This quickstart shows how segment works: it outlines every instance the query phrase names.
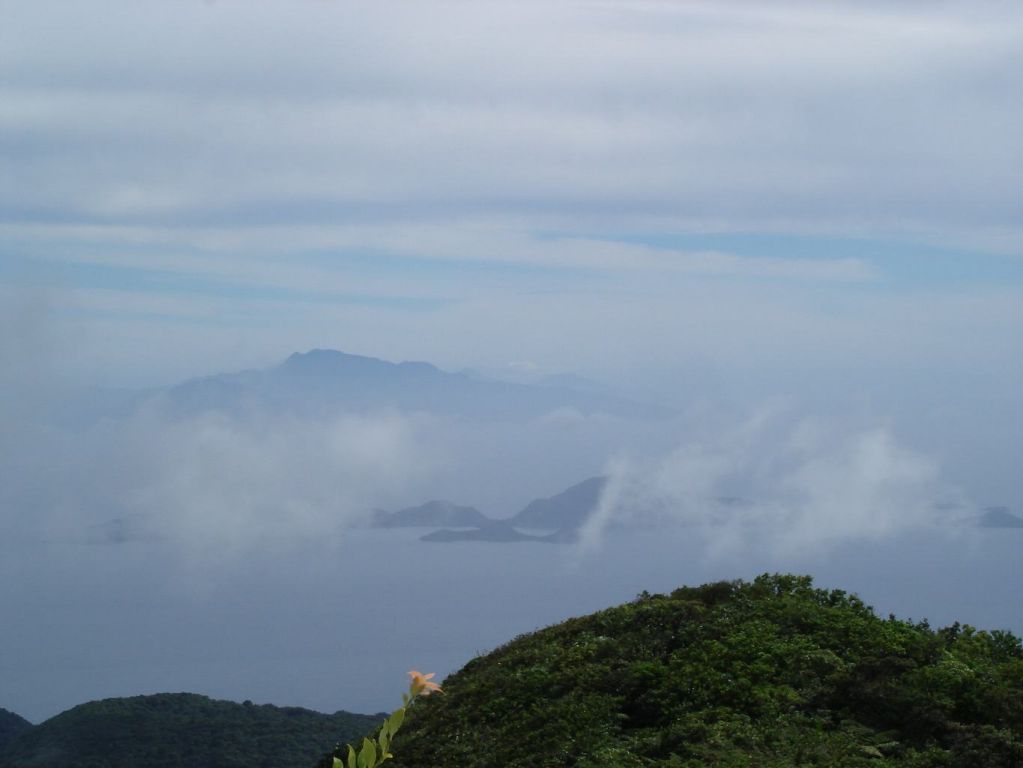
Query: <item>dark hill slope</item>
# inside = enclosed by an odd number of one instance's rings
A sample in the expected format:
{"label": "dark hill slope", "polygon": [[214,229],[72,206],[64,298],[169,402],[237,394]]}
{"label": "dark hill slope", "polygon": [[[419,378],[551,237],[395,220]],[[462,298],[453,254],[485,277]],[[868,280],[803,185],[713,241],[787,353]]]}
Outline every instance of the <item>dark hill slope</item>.
{"label": "dark hill slope", "polygon": [[27,730],[32,729],[32,724],[20,716],[0,707],[0,751],[2,751],[5,745],[16,736]]}
{"label": "dark hill slope", "polygon": [[735,582],[680,589],[669,595],[644,595],[633,602],[523,636],[488,655],[474,660],[444,682],[445,693],[419,702],[393,746],[395,768],[637,767],[641,766],[795,768],[800,766],[1006,768],[1023,767],[1023,652],[1018,638],[1003,632],[988,633],[958,626],[935,631],[925,624],[880,619],[858,599],[843,592],[814,589],[808,577],[764,576],[751,583]]}
{"label": "dark hill slope", "polygon": [[307,767],[326,749],[339,740],[348,740],[374,727],[382,718],[341,712],[331,715],[301,709],[218,701],[194,694],[162,694],[91,702],[73,708],[34,727],[10,741],[0,755],[0,767],[19,768],[37,767],[84,768],[267,768]]}

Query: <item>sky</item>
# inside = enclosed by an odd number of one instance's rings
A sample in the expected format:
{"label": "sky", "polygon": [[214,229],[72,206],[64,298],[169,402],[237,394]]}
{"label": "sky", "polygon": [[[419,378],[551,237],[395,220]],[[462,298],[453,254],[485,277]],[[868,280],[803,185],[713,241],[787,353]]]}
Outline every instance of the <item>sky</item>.
{"label": "sky", "polygon": [[989,366],[1008,357],[1020,322],[1023,85],[1020,11],[1003,3],[842,3],[560,2],[556,3],[102,2],[3,2],[0,221],[0,281],[6,301],[32,295],[52,320],[62,369],[76,380],[147,386],[274,361],[295,350],[321,345],[393,359],[427,359],[450,368],[573,370],[608,378],[624,369],[656,370],[699,362],[781,368],[813,356],[829,367],[857,358],[867,365]]}
{"label": "sky", "polygon": [[558,3],[107,2],[6,4],[0,39],[0,148],[0,282],[7,367],[55,382],[120,387],[161,386],[193,376],[272,365],[293,352],[319,347],[507,377],[575,373],[673,406],[710,399],[748,410],[778,397],[826,409],[865,408],[875,420],[903,419],[916,440],[974,454],[988,441],[999,474],[1019,458],[1023,309],[1023,92],[1020,10],[1001,3],[877,4],[634,2]]}
{"label": "sky", "polygon": [[[693,486],[711,495],[741,475],[744,488],[786,510],[781,553],[832,541],[903,531],[939,496],[1023,509],[1023,114],[1023,7],[999,2],[547,2],[129,1],[0,3],[0,459],[11,474],[0,494],[0,531],[60,530],[139,510],[160,516],[177,509],[185,562],[194,563],[246,530],[243,551],[278,536],[277,509],[305,534],[323,532],[332,493],[356,511],[384,494],[395,505],[438,492],[503,514],[602,470],[616,478],[583,542],[599,549],[607,520],[654,495],[692,514]],[[153,388],[215,373],[267,367],[317,347],[526,382],[566,373],[679,414],[661,429],[566,416],[498,430],[397,413],[311,425],[269,416],[252,425],[210,417],[178,425],[147,412],[127,423],[69,433],[54,431],[50,417],[71,387]],[[82,684],[63,698],[25,705],[40,717],[88,696],[98,661],[81,661]],[[34,648],[30,632],[8,647]],[[39,577],[40,596],[60,587]]]}

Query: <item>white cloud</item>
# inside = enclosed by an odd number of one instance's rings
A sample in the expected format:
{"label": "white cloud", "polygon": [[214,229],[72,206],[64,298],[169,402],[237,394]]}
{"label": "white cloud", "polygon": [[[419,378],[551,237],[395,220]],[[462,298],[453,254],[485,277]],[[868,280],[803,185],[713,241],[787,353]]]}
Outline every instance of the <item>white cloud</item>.
{"label": "white cloud", "polygon": [[116,451],[140,451],[144,461],[123,457],[140,471],[127,476],[129,487],[120,489],[125,509],[149,516],[156,531],[173,539],[174,543],[205,554],[244,554],[254,547],[290,546],[316,539],[338,543],[345,529],[366,517],[373,504],[430,473],[431,461],[413,421],[399,414],[360,415],[305,422],[264,415],[253,421],[237,421],[215,412],[181,422],[167,421],[151,414],[127,425],[127,434],[117,435]]}
{"label": "white cloud", "polygon": [[843,428],[840,424],[793,420],[776,411],[766,411],[735,429],[686,442],[665,456],[643,460],[619,458],[605,467],[609,480],[596,511],[581,531],[582,551],[601,548],[608,525],[679,524],[694,527],[717,554],[738,548],[766,547],[782,554],[823,549],[840,542],[857,539],[882,539],[907,530],[948,523],[935,503],[953,498],[962,500],[962,493],[941,480],[936,462],[899,442],[887,428]]}
{"label": "white cloud", "polygon": [[250,407],[243,417],[211,412],[185,418],[171,417],[152,403],[130,415],[71,429],[49,427],[30,422],[52,416],[34,412],[22,423],[8,424],[0,448],[0,455],[15,474],[2,491],[0,524],[16,547],[21,540],[113,544],[123,533],[165,540],[168,551],[187,561],[215,562],[248,556],[254,551],[286,553],[314,544],[329,553],[343,548],[344,531],[366,519],[375,505],[389,505],[429,479],[446,458],[434,443],[436,428],[428,419],[397,413],[359,413],[320,419],[297,419]]}

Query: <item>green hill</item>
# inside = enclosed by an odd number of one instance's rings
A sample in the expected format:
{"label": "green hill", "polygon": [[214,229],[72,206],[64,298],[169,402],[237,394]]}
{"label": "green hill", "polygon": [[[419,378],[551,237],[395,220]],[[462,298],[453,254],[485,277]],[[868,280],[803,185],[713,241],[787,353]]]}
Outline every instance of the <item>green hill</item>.
{"label": "green hill", "polygon": [[15,713],[9,711],[0,707],[0,751],[2,751],[5,745],[15,737],[32,727],[31,723]]}
{"label": "green hill", "polygon": [[204,696],[182,693],[109,699],[80,705],[16,735],[0,752],[0,768],[56,767],[65,768],[198,768],[307,768],[324,750],[339,740],[347,740],[375,727],[382,718],[341,712],[329,715],[303,709],[216,701]]}
{"label": "green hill", "polygon": [[957,625],[935,631],[926,624],[879,618],[854,595],[815,589],[808,577],[763,576],[751,583],[735,582],[680,589],[668,595],[642,595],[633,602],[523,636],[488,655],[475,659],[444,682],[445,693],[418,702],[394,743],[394,768],[533,768],[548,767],[797,768],[803,766],[938,768],[1018,768],[1023,765],[1023,651],[1017,638],[1006,632],[984,632]]}

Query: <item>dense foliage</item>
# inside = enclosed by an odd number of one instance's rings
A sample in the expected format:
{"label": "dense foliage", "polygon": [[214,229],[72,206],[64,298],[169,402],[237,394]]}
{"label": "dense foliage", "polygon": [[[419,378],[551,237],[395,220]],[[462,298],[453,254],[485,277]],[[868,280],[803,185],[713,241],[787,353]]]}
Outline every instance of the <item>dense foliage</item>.
{"label": "dense foliage", "polygon": [[15,713],[9,711],[0,707],[0,750],[2,750],[6,744],[16,736],[32,727],[31,723]]}
{"label": "dense foliage", "polygon": [[11,740],[0,754],[0,768],[26,768],[38,766],[69,768],[190,768],[307,768],[325,748],[339,740],[351,740],[378,725],[381,718],[340,712],[329,715],[301,709],[218,701],[194,694],[161,694],[99,701],[78,706],[28,730]]}
{"label": "dense foliage", "polygon": [[642,595],[633,602],[524,636],[468,665],[445,681],[445,693],[417,705],[393,745],[394,768],[637,767],[642,766],[796,768],[800,766],[998,768],[1023,767],[1023,653],[1019,639],[1006,632],[985,632],[957,625],[935,631],[926,624],[879,618],[857,598],[841,591],[815,590],[809,577],[763,576],[751,583],[734,582],[679,589],[669,595]]}

